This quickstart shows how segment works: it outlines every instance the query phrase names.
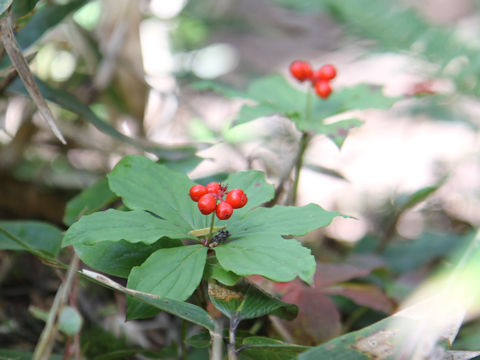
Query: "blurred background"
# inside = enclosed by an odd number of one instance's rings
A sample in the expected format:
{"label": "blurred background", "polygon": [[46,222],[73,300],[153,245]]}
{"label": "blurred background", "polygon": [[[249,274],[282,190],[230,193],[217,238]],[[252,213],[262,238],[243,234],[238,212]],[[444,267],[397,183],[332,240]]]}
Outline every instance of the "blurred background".
{"label": "blurred background", "polygon": [[[394,303],[400,302],[436,264],[464,242],[465,237],[480,224],[480,169],[479,124],[480,104],[479,1],[467,0],[386,1],[382,0],[149,0],[54,0],[40,1],[18,26],[18,41],[39,81],[55,90],[56,101],[48,102],[68,143],[62,146],[39,116],[30,99],[24,95],[4,53],[0,68],[0,220],[26,219],[47,221],[63,229],[70,223],[64,219],[66,202],[101,179],[126,154],[143,154],[166,163],[198,180],[250,168],[265,170],[269,181],[277,185],[290,171],[301,134],[287,119],[275,116],[232,127],[236,114],[245,101],[197,90],[191,85],[200,80],[212,80],[237,88],[246,88],[250,81],[275,72],[291,80],[287,69],[293,60],[302,59],[317,67],[327,63],[335,64],[338,74],[332,84],[334,91],[360,83],[380,86],[385,95],[399,98],[391,109],[353,111],[365,124],[350,131],[341,149],[325,136],[317,135],[308,149],[300,178],[298,206],[311,202],[356,217],[336,220],[327,228],[310,234],[304,239],[320,261],[337,261],[353,249],[372,249],[371,241],[398,246],[383,258],[392,274],[386,293]],[[0,345],[33,344],[42,323],[29,319],[25,309],[31,304],[46,309],[59,280],[35,258],[0,250],[0,335]],[[141,345],[168,344],[168,331],[160,339],[148,329],[174,320],[166,317],[141,325],[145,333],[139,331],[135,322],[124,324],[120,310],[125,306],[121,297],[109,298],[99,289],[93,298],[80,300],[106,314],[111,331],[125,331],[129,340]],[[351,328],[365,325],[366,318]],[[417,196],[424,189],[428,196]],[[21,333],[33,321],[30,330]]]}

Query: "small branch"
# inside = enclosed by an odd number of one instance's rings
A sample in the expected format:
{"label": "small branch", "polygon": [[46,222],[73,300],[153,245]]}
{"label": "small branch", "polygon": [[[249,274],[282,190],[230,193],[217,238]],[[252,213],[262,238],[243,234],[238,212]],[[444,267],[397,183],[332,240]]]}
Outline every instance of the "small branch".
{"label": "small branch", "polygon": [[66,141],[56,124],[54,117],[39,89],[26,60],[16,41],[12,27],[10,14],[9,13],[0,18],[0,37],[3,43],[4,47],[25,87],[36,105],[41,115],[57,138],[65,145]]}

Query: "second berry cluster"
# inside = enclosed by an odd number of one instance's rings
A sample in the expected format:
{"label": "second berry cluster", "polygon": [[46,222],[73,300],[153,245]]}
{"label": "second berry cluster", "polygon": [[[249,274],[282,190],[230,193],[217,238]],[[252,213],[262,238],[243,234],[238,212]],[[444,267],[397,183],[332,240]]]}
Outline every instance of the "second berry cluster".
{"label": "second berry cluster", "polygon": [[249,200],[243,190],[239,189],[234,189],[227,192],[227,186],[223,186],[216,182],[212,182],[205,186],[201,185],[195,185],[190,188],[189,194],[192,200],[198,203],[198,208],[202,214],[207,215],[216,210],[216,216],[221,220],[225,220],[231,217],[233,210],[244,207]]}
{"label": "second berry cluster", "polygon": [[305,61],[301,60],[297,60],[292,62],[289,68],[290,72],[294,78],[301,82],[308,80],[310,80],[313,87],[318,96],[324,99],[328,98],[332,91],[330,84],[330,81],[337,75],[336,68],[332,64],[328,64],[324,65],[318,70],[314,71],[309,63]]}

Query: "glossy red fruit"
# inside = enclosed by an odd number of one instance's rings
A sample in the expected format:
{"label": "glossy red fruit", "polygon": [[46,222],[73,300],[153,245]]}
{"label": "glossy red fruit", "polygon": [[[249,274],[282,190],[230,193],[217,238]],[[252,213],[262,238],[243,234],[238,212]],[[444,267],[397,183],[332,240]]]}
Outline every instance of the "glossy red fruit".
{"label": "glossy red fruit", "polygon": [[201,213],[205,215],[207,215],[211,213],[216,209],[217,205],[215,197],[211,194],[210,193],[203,195],[198,201],[198,207]]}
{"label": "glossy red fruit", "polygon": [[308,79],[312,79],[313,72],[311,66],[308,62],[300,60],[295,60],[297,61],[292,62],[289,68],[290,72],[292,75],[294,77],[298,80],[302,82]]}
{"label": "glossy red fruit", "polygon": [[328,81],[324,80],[319,80],[321,81],[316,82],[314,86],[317,95],[324,99],[328,98],[332,91],[332,90]]}
{"label": "glossy red fruit", "polygon": [[193,201],[198,202],[198,201],[203,195],[207,194],[207,190],[205,186],[196,184],[198,185],[191,186],[189,193],[190,196]]}
{"label": "glossy red fruit", "polygon": [[246,195],[243,190],[239,189],[233,189],[227,193],[226,200],[227,204],[228,203],[235,209],[241,208],[246,205],[248,199]]}
{"label": "glossy red fruit", "polygon": [[210,193],[217,194],[219,191],[221,187],[219,183],[215,182],[212,182],[207,185],[206,184],[206,189],[208,193]]}
{"label": "glossy red fruit", "polygon": [[220,202],[216,208],[216,213],[217,217],[221,220],[225,220],[231,217],[231,216],[233,212],[233,207],[227,202]]}
{"label": "glossy red fruit", "polygon": [[337,74],[336,69],[332,64],[327,64],[323,66],[317,71],[320,80],[332,80],[336,75]]}

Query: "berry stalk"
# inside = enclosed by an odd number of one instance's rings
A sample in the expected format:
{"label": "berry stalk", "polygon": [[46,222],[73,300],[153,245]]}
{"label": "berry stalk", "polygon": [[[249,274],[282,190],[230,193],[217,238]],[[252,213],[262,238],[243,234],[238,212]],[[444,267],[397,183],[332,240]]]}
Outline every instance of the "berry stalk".
{"label": "berry stalk", "polygon": [[212,213],[211,220],[210,228],[207,240],[207,247],[210,242],[213,235],[214,224],[215,220],[215,213],[216,212]]}
{"label": "berry stalk", "polygon": [[294,182],[288,198],[286,203],[290,205],[295,205],[297,198],[299,181],[300,173],[301,169],[303,166],[304,155],[309,143],[310,137],[307,131],[302,131],[302,136],[300,140],[299,148],[296,159],[295,163],[295,167]]}

